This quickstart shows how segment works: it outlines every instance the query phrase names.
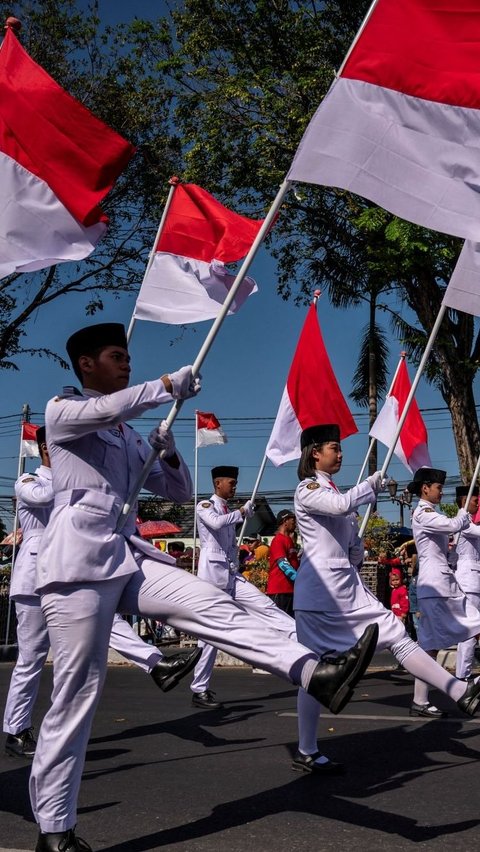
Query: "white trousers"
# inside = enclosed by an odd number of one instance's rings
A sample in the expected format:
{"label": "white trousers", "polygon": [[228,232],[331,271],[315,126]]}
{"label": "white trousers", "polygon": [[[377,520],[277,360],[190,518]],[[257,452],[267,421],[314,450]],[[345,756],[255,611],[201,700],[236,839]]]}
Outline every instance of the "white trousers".
{"label": "white trousers", "polygon": [[[295,620],[277,607],[270,599],[253,585],[240,575],[236,575],[234,579],[234,585],[232,589],[227,591],[244,611],[256,615],[264,620],[266,624],[286,635],[290,639],[296,640],[296,629]],[[200,640],[197,645],[202,648],[202,654],[195,668],[191,688],[194,693],[202,693],[208,689],[213,670],[218,649]]]}
{"label": "white trousers", "polygon": [[223,592],[176,567],[140,558],[141,570],[135,574],[98,582],[59,585],[42,596],[42,608],[47,622],[54,661],[54,682],[51,706],[42,722],[30,778],[30,793],[33,812],[42,832],[61,832],[72,828],[77,822],[76,808],[79,788],[92,721],[105,679],[109,636],[115,611],[128,612],[163,621],[186,633],[192,634],[245,661],[279,675],[296,684],[301,684],[304,666],[311,668],[317,658],[309,649],[289,639],[285,633],[266,625],[265,620],[247,612]]}
{"label": "white trousers", "polygon": [[[46,620],[42,610],[39,595],[18,597],[15,602],[17,625],[18,659],[12,673],[5,709],[3,731],[15,735],[32,726],[32,713],[38,693],[43,666],[47,658],[50,644]],[[116,612],[109,639],[109,645],[132,663],[149,673],[153,667],[163,656],[160,652],[140,639],[129,624]]]}
{"label": "white trousers", "polygon": [[[476,636],[457,644],[456,675],[459,678],[468,678],[472,673],[472,668],[474,657],[474,653],[477,642]],[[480,613],[480,595],[472,592],[467,592],[466,597]]]}

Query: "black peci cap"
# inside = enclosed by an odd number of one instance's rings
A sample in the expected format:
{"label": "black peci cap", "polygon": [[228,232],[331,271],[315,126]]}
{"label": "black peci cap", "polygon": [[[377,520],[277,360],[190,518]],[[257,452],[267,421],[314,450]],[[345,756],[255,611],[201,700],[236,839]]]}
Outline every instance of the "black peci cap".
{"label": "black peci cap", "polygon": [[294,518],[296,517],[294,512],[288,509],[284,509],[279,512],[276,517],[276,522],[279,527],[282,524],[289,518]]}
{"label": "black peci cap", "polygon": [[322,424],[306,428],[301,435],[301,448],[302,450],[310,444],[320,444],[326,442],[340,442],[340,428],[338,424]]}
{"label": "black peci cap", "polygon": [[66,344],[66,349],[73,366],[75,367],[79,357],[102,347],[109,346],[118,346],[125,349],[129,349],[124,325],[120,323],[102,323],[82,328],[71,335]]}
{"label": "black peci cap", "polygon": [[212,480],[225,477],[228,478],[238,479],[239,468],[234,466],[228,466],[224,465],[215,467],[211,470]]}
{"label": "black peci cap", "polygon": [[443,485],[445,483],[446,475],[446,471],[426,467],[422,467],[417,470],[414,475],[414,479],[407,486],[407,490],[411,493],[416,495],[420,494],[422,484],[427,483],[439,483]]}

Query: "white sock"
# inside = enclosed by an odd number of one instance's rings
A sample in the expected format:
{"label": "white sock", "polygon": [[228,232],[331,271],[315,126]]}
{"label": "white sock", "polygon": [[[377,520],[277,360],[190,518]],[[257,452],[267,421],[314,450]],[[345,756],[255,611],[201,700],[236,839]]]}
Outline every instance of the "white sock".
{"label": "white sock", "polygon": [[[454,701],[458,701],[464,693],[466,687],[465,683],[459,680],[442,668],[436,661],[420,648],[416,647],[405,659],[403,662],[404,667],[416,678],[427,683],[422,684],[426,689],[426,699],[418,700],[414,697],[415,703],[428,703],[428,683],[451,697]],[[418,695],[425,695],[425,693],[419,685],[418,690]],[[417,681],[415,684],[415,694],[417,694]]]}
{"label": "white sock", "polygon": [[429,694],[429,686],[423,681],[415,677],[414,684],[414,689],[413,702],[418,705],[425,705],[429,703],[428,692]]}
{"label": "white sock", "polygon": [[301,687],[298,692],[297,702],[299,742],[298,746],[299,750],[302,754],[309,755],[316,753],[318,749],[317,744],[317,733],[318,725],[321,709],[321,704]]}

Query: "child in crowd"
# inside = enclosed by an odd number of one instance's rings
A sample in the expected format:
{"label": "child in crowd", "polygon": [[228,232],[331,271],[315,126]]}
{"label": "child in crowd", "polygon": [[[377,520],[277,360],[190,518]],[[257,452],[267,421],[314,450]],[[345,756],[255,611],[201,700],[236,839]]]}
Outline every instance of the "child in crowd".
{"label": "child in crowd", "polygon": [[401,569],[393,568],[389,575],[389,583],[391,590],[391,611],[405,624],[409,608],[409,601],[407,588],[404,583],[403,575]]}

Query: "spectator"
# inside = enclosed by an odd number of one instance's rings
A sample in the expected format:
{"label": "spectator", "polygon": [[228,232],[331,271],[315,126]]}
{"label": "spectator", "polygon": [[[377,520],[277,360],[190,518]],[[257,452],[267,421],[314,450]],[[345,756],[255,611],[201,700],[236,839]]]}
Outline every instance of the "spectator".
{"label": "spectator", "polygon": [[293,511],[285,509],[279,512],[277,516],[277,531],[271,543],[269,555],[269,572],[266,593],[281,610],[293,616],[293,601],[294,581],[296,577],[299,564],[297,550],[293,539],[296,529],[296,519]]}
{"label": "spectator", "polygon": [[389,583],[391,590],[391,611],[405,624],[409,608],[409,603],[408,592],[404,582],[403,575],[401,569],[394,568],[390,573],[389,578]]}

